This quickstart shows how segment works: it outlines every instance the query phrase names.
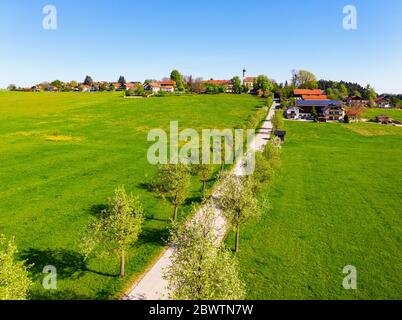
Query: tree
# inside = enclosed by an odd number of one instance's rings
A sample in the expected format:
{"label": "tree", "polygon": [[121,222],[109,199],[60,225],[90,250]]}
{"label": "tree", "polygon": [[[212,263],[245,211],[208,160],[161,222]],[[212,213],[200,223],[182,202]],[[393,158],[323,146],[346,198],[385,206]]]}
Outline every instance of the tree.
{"label": "tree", "polygon": [[184,79],[183,77],[178,70],[173,70],[171,73],[170,78],[171,80],[176,82],[176,86],[179,92],[180,91],[184,91],[185,86],[184,83]]}
{"label": "tree", "polygon": [[124,76],[120,76],[118,80],[118,82],[121,86],[122,85],[126,84],[126,80],[125,80]]}
{"label": "tree", "polygon": [[30,266],[26,266],[24,261],[16,261],[15,257],[18,251],[14,239],[7,241],[4,235],[0,235],[0,300],[26,300],[28,295],[29,290],[32,284],[32,282],[29,276],[28,270]]}
{"label": "tree", "polygon": [[297,71],[294,70],[293,73],[292,82],[296,87],[304,89],[316,89],[318,88],[318,84],[317,79],[314,74],[310,72],[305,70],[301,70]]}
{"label": "tree", "polygon": [[99,85],[99,90],[102,91],[108,91],[109,89],[109,83],[107,82],[101,82]]}
{"label": "tree", "polygon": [[7,90],[12,91],[13,91],[17,90],[17,88],[15,84],[10,84],[7,89]]}
{"label": "tree", "polygon": [[169,299],[174,300],[234,300],[243,299],[245,295],[245,286],[240,279],[238,270],[239,268],[237,260],[231,254],[228,250],[219,245],[220,242],[215,233],[215,216],[213,210],[208,208],[203,211],[199,218],[187,224],[183,224],[172,229],[171,236],[171,241],[175,247],[171,258],[172,262],[171,266],[165,270],[163,276],[168,284]]}
{"label": "tree", "polygon": [[206,91],[205,85],[202,78],[196,78],[193,82],[191,91],[197,93],[202,93]]}
{"label": "tree", "polygon": [[64,87],[64,83],[63,82],[59,80],[56,80],[52,82],[51,81],[50,85],[58,88],[61,89]]}
{"label": "tree", "polygon": [[109,204],[106,210],[102,212],[100,219],[95,219],[88,224],[86,232],[83,237],[80,245],[82,253],[87,257],[98,248],[101,254],[117,253],[120,259],[120,276],[125,277],[125,254],[127,250],[138,238],[144,218],[143,209],[141,204],[138,198],[131,195],[127,195],[124,187],[120,186],[115,191],[115,196],[109,200]]}
{"label": "tree", "polygon": [[254,90],[258,91],[259,90],[263,91],[264,93],[273,89],[273,85],[272,83],[267,76],[263,75],[259,75],[254,81]]}
{"label": "tree", "polygon": [[84,83],[82,84],[87,85],[92,85],[93,83],[93,79],[89,76],[87,75],[85,78]]}
{"label": "tree", "polygon": [[230,226],[234,227],[235,233],[235,252],[237,256],[239,250],[240,228],[241,225],[252,219],[256,219],[259,217],[260,213],[257,200],[254,193],[256,187],[252,177],[242,177],[229,173],[230,174],[223,175],[221,179],[219,202],[222,208],[222,212]]}
{"label": "tree", "polygon": [[241,94],[243,92],[243,88],[240,78],[237,76],[232,78],[233,87],[233,91],[234,93]]}
{"label": "tree", "polygon": [[341,99],[345,99],[349,94],[348,95],[348,90],[345,84],[346,83],[340,82],[338,87],[338,91],[340,95],[343,98]]}
{"label": "tree", "polygon": [[255,178],[258,183],[263,184],[271,183],[277,171],[281,165],[280,153],[281,147],[281,142],[274,139],[275,140],[271,140],[266,144],[262,153],[258,152],[256,154],[256,165],[254,174]]}
{"label": "tree", "polygon": [[372,101],[377,98],[377,94],[373,88],[369,85],[367,85],[365,89],[365,91],[363,95],[363,97],[367,99],[368,100]]}
{"label": "tree", "polygon": [[212,172],[212,166],[208,164],[204,164],[200,163],[201,164],[197,164],[193,165],[194,170],[193,171],[199,178],[199,179],[202,183],[202,192],[205,192],[207,182],[210,180]]}
{"label": "tree", "polygon": [[190,172],[188,166],[181,163],[173,164],[161,165],[158,171],[155,186],[156,190],[163,196],[165,196],[169,199],[173,206],[173,221],[176,221],[177,218],[178,208],[185,202],[189,192],[190,184]]}
{"label": "tree", "polygon": [[315,107],[313,107],[311,113],[312,117],[314,122],[318,122],[318,115],[317,111]]}

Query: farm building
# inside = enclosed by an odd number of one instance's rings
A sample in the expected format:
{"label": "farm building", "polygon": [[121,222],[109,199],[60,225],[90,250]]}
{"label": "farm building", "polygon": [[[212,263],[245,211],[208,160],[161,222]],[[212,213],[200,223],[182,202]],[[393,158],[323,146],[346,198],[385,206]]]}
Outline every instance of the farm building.
{"label": "farm building", "polygon": [[321,121],[339,121],[343,120],[345,113],[341,101],[335,100],[297,100],[295,106],[292,107],[285,111],[286,118],[296,120],[300,119],[307,120],[313,120],[313,110],[315,109],[317,113],[318,119]]}
{"label": "farm building", "polygon": [[325,92],[319,89],[295,89],[293,93],[296,100],[329,100]]}

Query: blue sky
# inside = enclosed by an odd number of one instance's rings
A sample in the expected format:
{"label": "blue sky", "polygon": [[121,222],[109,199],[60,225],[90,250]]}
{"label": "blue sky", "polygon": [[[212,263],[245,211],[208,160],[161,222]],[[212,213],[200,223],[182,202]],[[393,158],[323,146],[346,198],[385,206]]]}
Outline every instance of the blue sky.
{"label": "blue sky", "polygon": [[[121,73],[130,81],[167,77],[173,68],[179,69],[183,74],[218,79],[230,78],[240,74],[244,66],[250,75],[266,74],[280,83],[290,78],[292,69],[307,69],[316,74],[318,78],[358,82],[363,85],[370,83],[380,92],[402,93],[402,0],[348,0],[260,1],[216,0],[194,1],[185,0],[151,1],[127,0],[113,1],[45,0],[0,0],[0,88],[12,83],[22,86],[58,79],[65,81],[74,80],[82,81],[87,73],[97,80],[116,81]],[[42,8],[49,4],[55,5],[58,11],[58,30],[50,31],[42,29]],[[346,4],[356,5],[358,15],[358,30],[347,31],[342,28],[343,15],[342,10]]]}

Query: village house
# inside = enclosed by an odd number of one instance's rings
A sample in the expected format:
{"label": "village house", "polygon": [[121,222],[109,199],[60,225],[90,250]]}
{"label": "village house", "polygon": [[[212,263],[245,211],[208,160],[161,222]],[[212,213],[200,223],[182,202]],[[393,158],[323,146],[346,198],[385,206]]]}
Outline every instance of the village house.
{"label": "village house", "polygon": [[330,121],[342,121],[345,115],[345,112],[342,106],[342,102],[337,100],[298,100],[295,102],[295,106],[288,108],[285,112],[285,116],[287,119],[298,120],[313,120],[313,109],[317,111],[318,120],[323,122]]}
{"label": "village house", "polygon": [[30,90],[30,91],[35,92],[40,92],[41,90],[42,89],[38,86],[32,86]]}
{"label": "village house", "polygon": [[59,91],[59,88],[55,86],[49,86],[44,90],[50,92],[55,92]]}
{"label": "village house", "polygon": [[171,80],[164,80],[159,83],[160,87],[160,91],[171,93],[172,93],[176,90],[175,89],[176,82]]}
{"label": "village house", "polygon": [[370,101],[361,97],[355,96],[351,97],[347,97],[344,101],[345,105],[350,106],[358,106],[365,107],[369,105]]}
{"label": "village house", "polygon": [[82,85],[82,90],[80,91],[85,92],[90,92],[92,87],[93,86],[88,85],[84,85],[86,84]]}
{"label": "village house", "polygon": [[144,89],[153,93],[158,93],[161,89],[160,83],[155,81],[147,83],[144,84]]}
{"label": "village house", "polygon": [[244,77],[243,80],[243,85],[251,89],[253,89],[254,85],[254,81],[258,78],[254,77]]}
{"label": "village house", "polygon": [[385,109],[392,108],[394,107],[391,102],[390,99],[384,98],[379,98],[374,100],[378,108],[383,108]]}

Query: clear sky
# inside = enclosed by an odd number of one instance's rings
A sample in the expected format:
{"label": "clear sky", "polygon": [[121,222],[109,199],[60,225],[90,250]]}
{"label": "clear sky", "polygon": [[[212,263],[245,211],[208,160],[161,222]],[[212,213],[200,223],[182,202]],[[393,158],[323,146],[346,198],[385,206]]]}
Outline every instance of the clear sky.
{"label": "clear sky", "polygon": [[[58,79],[64,81],[75,80],[82,81],[87,73],[95,80],[116,81],[121,73],[130,81],[140,81],[150,78],[159,79],[168,75],[173,68],[179,69],[183,74],[218,79],[230,78],[235,75],[240,75],[245,66],[249,75],[265,74],[281,83],[290,78],[292,69],[306,69],[316,74],[318,78],[358,82],[364,85],[370,82],[378,92],[402,93],[402,0],[301,0],[259,1],[217,0],[155,0],[151,1],[129,0],[110,1],[54,0],[0,0],[0,88],[12,83],[22,86]],[[55,5],[58,12],[58,29],[49,31],[42,28],[43,7],[49,4]],[[352,4],[357,8],[358,30],[344,30],[342,23],[344,17],[343,6]]]}

